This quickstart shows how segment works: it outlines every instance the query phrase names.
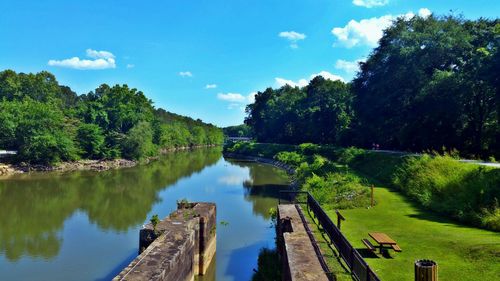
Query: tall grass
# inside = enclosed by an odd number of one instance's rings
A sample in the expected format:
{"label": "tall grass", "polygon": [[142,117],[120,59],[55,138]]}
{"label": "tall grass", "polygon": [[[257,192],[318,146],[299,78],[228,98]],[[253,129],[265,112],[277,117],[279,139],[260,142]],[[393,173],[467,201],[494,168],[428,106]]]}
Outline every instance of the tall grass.
{"label": "tall grass", "polygon": [[393,185],[428,209],[447,214],[459,220],[494,230],[500,231],[500,210],[498,204],[498,198],[500,198],[500,170],[471,164],[463,164],[448,156],[436,156],[424,155],[420,157],[410,157],[395,171],[392,180]]}

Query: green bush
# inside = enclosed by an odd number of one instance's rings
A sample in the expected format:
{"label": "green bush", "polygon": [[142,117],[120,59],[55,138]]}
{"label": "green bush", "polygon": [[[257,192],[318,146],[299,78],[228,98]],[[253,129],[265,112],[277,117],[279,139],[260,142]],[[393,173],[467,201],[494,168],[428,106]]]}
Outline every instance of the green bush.
{"label": "green bush", "polygon": [[348,147],[350,148],[338,149],[336,155],[335,154],[336,158],[335,160],[339,163],[344,164],[349,164],[355,159],[361,155],[365,154],[366,152],[365,150],[358,148],[352,147]]}
{"label": "green bush", "polygon": [[299,147],[300,152],[304,155],[310,155],[317,154],[320,150],[320,146],[316,144],[310,143],[302,143],[304,144],[300,144]]}
{"label": "green bush", "polygon": [[243,155],[263,157],[272,159],[278,153],[282,151],[286,151],[288,152],[295,151],[298,147],[290,145],[274,144],[264,144],[249,142],[235,142],[237,143],[228,144],[224,147],[224,151],[228,152],[237,153]]}
{"label": "green bush", "polygon": [[311,177],[307,178],[303,186],[303,189],[310,192],[320,204],[327,208],[333,208],[342,209],[351,208],[369,205],[369,188],[361,182],[361,178],[349,173],[330,173],[325,176],[321,177],[314,174]]}
{"label": "green bush", "polygon": [[339,171],[339,169],[334,163],[330,161],[326,158],[318,155],[314,155],[308,162],[302,162],[296,170],[297,177],[300,183],[304,183],[306,179],[314,174],[320,176],[324,176],[328,173]]}
{"label": "green bush", "polygon": [[288,152],[282,151],[275,155],[274,158],[275,159],[286,164],[294,166],[298,166],[305,160],[304,156],[296,152]]}

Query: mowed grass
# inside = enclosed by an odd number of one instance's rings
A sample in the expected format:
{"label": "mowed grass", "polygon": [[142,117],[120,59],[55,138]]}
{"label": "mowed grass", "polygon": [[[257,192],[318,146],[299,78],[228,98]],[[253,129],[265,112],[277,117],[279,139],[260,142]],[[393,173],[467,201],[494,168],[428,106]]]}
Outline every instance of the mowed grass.
{"label": "mowed grass", "polygon": [[[382,280],[387,281],[414,280],[414,261],[420,259],[430,259],[439,263],[439,280],[500,280],[500,233],[464,226],[422,209],[416,206],[399,193],[383,187],[375,187],[375,194],[376,206],[370,209],[364,208],[344,210],[340,211],[347,220],[342,222],[342,231],[354,247],[358,249],[368,263]],[[379,254],[375,255],[367,251],[360,239],[369,237],[368,232],[384,232],[394,239],[403,250],[400,254],[389,250],[390,257],[383,257]],[[336,222],[336,215],[334,211],[326,211],[332,220]]]}

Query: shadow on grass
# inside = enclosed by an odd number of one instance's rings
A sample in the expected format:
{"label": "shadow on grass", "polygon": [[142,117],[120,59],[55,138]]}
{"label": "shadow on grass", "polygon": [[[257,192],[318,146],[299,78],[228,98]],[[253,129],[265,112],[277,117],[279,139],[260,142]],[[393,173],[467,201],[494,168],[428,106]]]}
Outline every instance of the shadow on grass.
{"label": "shadow on grass", "polygon": [[356,249],[360,255],[364,258],[380,258],[376,253],[365,248],[356,248]]}
{"label": "shadow on grass", "polygon": [[402,191],[392,187],[390,183],[386,183],[376,179],[364,173],[357,170],[352,169],[351,172],[365,179],[367,183],[375,186],[375,189],[380,188],[386,189],[392,194],[394,194],[399,197],[405,203],[411,206],[417,213],[407,215],[408,217],[423,220],[445,224],[452,226],[463,228],[478,227],[473,225],[465,223],[451,217],[449,217],[445,214],[441,214],[427,208],[423,206],[419,203],[412,199]]}
{"label": "shadow on grass", "polygon": [[417,209],[419,213],[411,214],[407,215],[408,217],[426,221],[435,222],[459,228],[467,229],[475,226],[467,225],[466,225],[458,221],[448,218],[442,216],[429,210],[425,210],[421,207]]}

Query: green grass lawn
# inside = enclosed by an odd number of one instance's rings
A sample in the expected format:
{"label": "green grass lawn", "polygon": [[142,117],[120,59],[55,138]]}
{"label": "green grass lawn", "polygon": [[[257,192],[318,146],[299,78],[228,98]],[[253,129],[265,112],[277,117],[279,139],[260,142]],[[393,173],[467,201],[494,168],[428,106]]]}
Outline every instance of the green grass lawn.
{"label": "green grass lawn", "polygon": [[[439,263],[439,280],[499,280],[500,272],[500,233],[464,226],[424,210],[416,206],[399,193],[383,187],[375,187],[376,207],[369,209],[352,209],[340,211],[346,219],[342,224],[342,231],[355,248],[360,249],[361,254],[382,280],[387,281],[413,280],[414,271],[413,266],[415,260],[422,259],[430,259]],[[368,232],[385,232],[399,244],[403,251],[398,254],[391,250],[390,257],[383,257],[379,254],[375,255],[368,252],[360,240],[364,238],[369,238]],[[335,211],[326,211],[333,221],[336,221]]]}

